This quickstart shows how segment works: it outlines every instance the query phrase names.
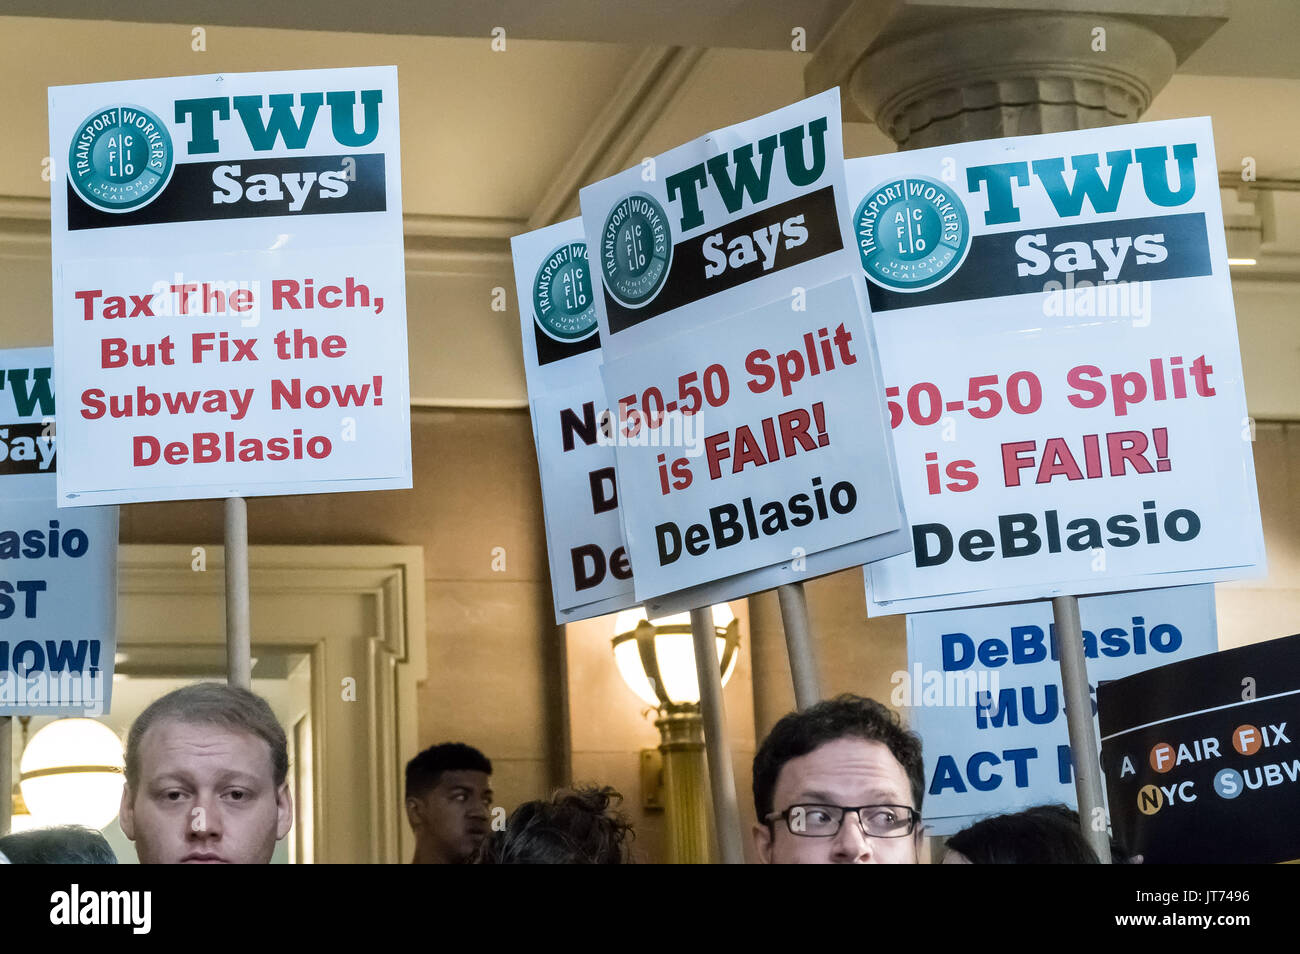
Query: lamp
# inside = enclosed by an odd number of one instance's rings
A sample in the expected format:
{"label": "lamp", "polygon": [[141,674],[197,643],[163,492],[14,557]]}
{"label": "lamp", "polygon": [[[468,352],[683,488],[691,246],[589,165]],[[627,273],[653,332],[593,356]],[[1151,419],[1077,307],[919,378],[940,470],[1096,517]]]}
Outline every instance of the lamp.
{"label": "lamp", "polygon": [[116,817],[124,781],[124,758],[122,742],[112,729],[92,719],[66,717],[47,724],[32,737],[22,753],[19,778],[22,797],[37,824],[43,826],[74,824],[96,829],[103,829]]}
{"label": "lamp", "polygon": [[[622,677],[632,691],[656,709],[671,706],[698,704],[700,695],[695,664],[692,632],[689,612],[649,621],[643,607],[621,611],[615,618],[613,646],[616,664]],[[723,686],[727,683],[736,665],[738,640],[738,622],[726,603],[711,607]]]}
{"label": "lamp", "polygon": [[[669,860],[678,863],[707,863],[712,859],[714,843],[699,689],[689,612],[650,621],[643,607],[620,612],[615,618],[612,646],[618,670],[631,691],[659,712],[655,724],[660,731],[665,815]],[[711,607],[717,653],[724,686],[734,670],[738,656],[738,621],[726,603]]]}

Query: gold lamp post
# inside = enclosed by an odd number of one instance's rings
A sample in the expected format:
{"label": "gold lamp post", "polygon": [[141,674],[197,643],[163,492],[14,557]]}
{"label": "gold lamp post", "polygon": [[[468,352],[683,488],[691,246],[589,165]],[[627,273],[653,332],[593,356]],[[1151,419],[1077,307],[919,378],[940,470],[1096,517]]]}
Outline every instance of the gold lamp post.
{"label": "gold lamp post", "polygon": [[[615,619],[614,656],[621,676],[634,693],[659,712],[655,724],[660,732],[664,771],[665,809],[669,861],[676,863],[710,863],[714,854],[713,824],[698,685],[689,612],[650,621],[643,607],[620,612]],[[724,686],[736,666],[738,642],[738,621],[726,603],[712,606],[717,650]]]}

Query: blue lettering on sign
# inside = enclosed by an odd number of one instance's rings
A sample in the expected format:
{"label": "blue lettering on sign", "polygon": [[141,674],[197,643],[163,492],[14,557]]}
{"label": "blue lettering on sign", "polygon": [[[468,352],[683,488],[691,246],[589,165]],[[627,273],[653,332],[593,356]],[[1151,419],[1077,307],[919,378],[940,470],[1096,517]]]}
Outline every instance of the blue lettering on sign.
{"label": "blue lettering on sign", "polygon": [[[1037,625],[1011,626],[1009,642],[993,637],[977,641],[965,633],[948,633],[941,636],[942,667],[946,671],[963,671],[978,662],[986,668],[999,668],[1009,661],[1013,665],[1024,665],[1058,659],[1054,625],[1049,625],[1047,633]],[[1095,659],[1100,655],[1111,658],[1147,654],[1149,649],[1162,654],[1174,653],[1181,647],[1183,640],[1182,632],[1174,625],[1167,623],[1158,624],[1147,631],[1143,617],[1134,616],[1130,628],[1112,627],[1101,630],[1100,636],[1088,630],[1083,631],[1085,656]]]}
{"label": "blue lettering on sign", "polygon": [[1159,146],[1128,150],[1117,150],[1106,153],[1108,181],[1104,183],[1099,172],[1100,154],[1084,154],[1067,157],[1074,174],[1072,187],[1066,184],[1065,171],[1066,157],[1050,157],[1027,163],[1023,161],[970,167],[967,171],[967,189],[972,193],[985,192],[989,205],[984,217],[986,226],[1019,222],[1022,217],[1013,196],[1013,184],[1028,187],[1036,177],[1060,218],[1084,215],[1085,200],[1098,215],[1117,211],[1129,165],[1135,160],[1140,168],[1143,189],[1149,201],[1158,206],[1171,207],[1186,204],[1195,194],[1194,160],[1198,154],[1195,142],[1172,145],[1172,157],[1178,168],[1178,188],[1171,187],[1167,164],[1171,147]]}
{"label": "blue lettering on sign", "polygon": [[1037,758],[1038,753],[1036,748],[1003,749],[1001,756],[989,751],[975,752],[966,762],[964,776],[954,757],[946,754],[939,757],[928,793],[935,796],[950,788],[954,793],[965,794],[968,790],[967,785],[975,790],[985,792],[997,789],[1003,782],[1004,774],[989,770],[994,766],[1009,764],[1013,767],[1014,787],[1019,788],[1028,788],[1028,761]]}
{"label": "blue lettering on sign", "polygon": [[[343,147],[358,148],[370,144],[379,134],[379,105],[382,101],[382,89],[359,90],[363,116],[361,131],[356,129],[354,116],[359,91],[310,92],[229,97],[207,97],[175,101],[174,123],[190,125],[189,155],[217,153],[221,148],[215,133],[215,120],[229,120],[232,102],[254,151],[270,152],[280,140],[286,149],[306,149],[318,111],[324,105],[329,112],[332,138]],[[295,108],[301,112],[301,119],[295,116]]]}
{"label": "blue lettering on sign", "polygon": [[89,551],[89,537],[86,531],[76,527],[60,530],[60,521],[50,520],[48,529],[34,529],[21,532],[10,529],[0,530],[0,560],[24,558],[30,559],[68,557],[79,558]]}
{"label": "blue lettering on sign", "polygon": [[0,672],[14,672],[24,676],[33,671],[59,671],[78,672],[99,669],[101,645],[98,640],[48,640],[41,642],[34,640],[23,640],[11,645],[5,641],[0,641]]}
{"label": "blue lettering on sign", "polygon": [[21,580],[11,583],[5,580],[0,580],[0,619],[9,619],[21,605],[24,618],[32,619],[36,617],[37,594],[47,589],[47,583],[43,580]]}
{"label": "blue lettering on sign", "polygon": [[[1013,727],[1021,723],[1021,715],[1026,722],[1039,725],[1052,723],[1064,710],[1060,697],[1060,687],[1053,682],[1041,687],[1042,701],[1041,707],[1035,703],[1038,694],[1033,686],[1001,689],[995,702],[990,692],[985,691],[977,693],[975,719],[977,729]],[[1096,715],[1095,687],[1089,684],[1092,712]]]}

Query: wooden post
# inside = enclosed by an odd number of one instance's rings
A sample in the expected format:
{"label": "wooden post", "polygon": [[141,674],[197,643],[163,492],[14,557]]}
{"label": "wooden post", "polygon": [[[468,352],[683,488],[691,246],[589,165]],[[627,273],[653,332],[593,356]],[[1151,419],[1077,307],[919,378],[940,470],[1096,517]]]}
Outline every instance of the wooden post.
{"label": "wooden post", "polygon": [[819,674],[809,626],[806,596],[802,582],[779,585],[778,594],[794,689],[797,709],[804,710],[821,700]]}
{"label": "wooden post", "polygon": [[230,497],[225,500],[225,536],[224,549],[225,571],[225,597],[228,683],[233,686],[251,689],[251,650],[247,519],[246,501],[241,497]]}

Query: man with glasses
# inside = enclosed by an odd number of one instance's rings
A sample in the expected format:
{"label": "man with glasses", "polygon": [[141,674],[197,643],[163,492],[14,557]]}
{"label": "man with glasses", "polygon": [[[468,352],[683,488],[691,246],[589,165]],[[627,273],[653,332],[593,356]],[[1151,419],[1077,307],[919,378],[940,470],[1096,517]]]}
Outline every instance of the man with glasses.
{"label": "man with glasses", "polygon": [[896,715],[875,700],[846,694],[781,718],[764,741],[754,759],[753,790],[757,819],[753,837],[763,863],[917,863],[923,830],[920,818],[924,781],[920,738],[902,727]]}

